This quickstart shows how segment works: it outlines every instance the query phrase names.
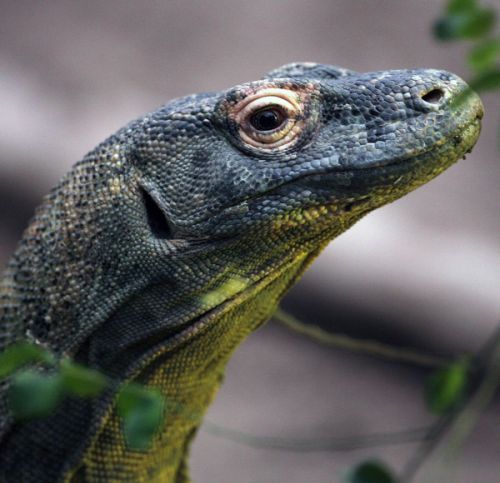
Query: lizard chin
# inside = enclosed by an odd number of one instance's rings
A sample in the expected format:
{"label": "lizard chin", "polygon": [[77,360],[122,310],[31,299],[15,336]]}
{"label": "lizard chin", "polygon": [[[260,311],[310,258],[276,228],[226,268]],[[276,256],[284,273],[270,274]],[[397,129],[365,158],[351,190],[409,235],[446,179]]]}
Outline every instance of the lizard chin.
{"label": "lizard chin", "polygon": [[[353,222],[369,212],[383,205],[391,202],[401,197],[433,179],[447,169],[461,158],[465,159],[466,155],[471,152],[480,134],[482,113],[471,121],[459,127],[446,138],[425,151],[403,159],[388,161],[385,165],[359,169],[349,170],[350,180],[349,186],[340,192],[336,189],[334,199],[329,204],[337,207],[337,213],[346,214],[355,218]],[[316,180],[325,188],[328,181],[324,176],[309,179],[308,185],[310,189]]]}

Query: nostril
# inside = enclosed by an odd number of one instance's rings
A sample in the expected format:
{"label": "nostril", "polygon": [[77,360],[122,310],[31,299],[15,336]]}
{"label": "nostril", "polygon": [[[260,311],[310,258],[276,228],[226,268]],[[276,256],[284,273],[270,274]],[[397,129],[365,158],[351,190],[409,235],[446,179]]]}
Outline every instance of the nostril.
{"label": "nostril", "polygon": [[426,102],[432,104],[436,104],[440,102],[444,96],[444,92],[441,88],[436,88],[429,91],[420,98]]}

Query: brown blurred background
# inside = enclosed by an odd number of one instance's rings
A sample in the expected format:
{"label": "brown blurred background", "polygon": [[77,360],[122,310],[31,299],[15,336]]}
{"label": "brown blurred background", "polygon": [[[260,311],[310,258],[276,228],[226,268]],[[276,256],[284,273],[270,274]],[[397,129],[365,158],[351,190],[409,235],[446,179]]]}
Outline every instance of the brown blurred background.
{"label": "brown blurred background", "polygon": [[[466,77],[463,46],[435,44],[429,28],[443,8],[443,0],[265,0],[81,1],[0,1],[0,266],[4,266],[39,199],[77,159],[126,122],[175,97],[207,90],[217,90],[260,77],[266,71],[291,61],[312,61],[335,64],[359,71],[423,67],[446,69]],[[499,197],[500,167],[497,141],[499,94],[484,94],[486,114],[482,136],[474,152],[433,182],[394,204],[376,211],[330,245],[284,302],[284,307],[304,320],[336,331],[446,356],[478,349],[500,322],[500,201]],[[420,397],[427,371],[326,348],[270,322],[240,347],[229,365],[225,383],[207,418],[212,422],[259,436],[317,438],[399,430],[425,425],[432,421]],[[318,451],[305,453],[245,446],[219,437],[202,428],[193,448],[192,469],[195,482],[233,483],[292,482],[338,482],[346,468],[366,457],[378,457],[400,470],[415,449],[414,444],[347,452]],[[460,482],[492,483],[500,479],[500,402],[498,398],[481,419],[465,449],[460,468]]]}

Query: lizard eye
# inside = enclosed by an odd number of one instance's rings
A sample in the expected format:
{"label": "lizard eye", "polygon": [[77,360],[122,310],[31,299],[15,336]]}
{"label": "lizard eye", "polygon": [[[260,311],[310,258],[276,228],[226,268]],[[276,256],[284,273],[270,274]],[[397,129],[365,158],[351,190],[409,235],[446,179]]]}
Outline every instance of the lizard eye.
{"label": "lizard eye", "polygon": [[279,109],[275,107],[270,107],[268,108],[263,108],[262,110],[258,111],[251,116],[249,121],[252,127],[258,131],[263,132],[271,131],[280,127],[283,123],[286,117],[286,113],[284,113]]}
{"label": "lizard eye", "polygon": [[238,131],[242,141],[253,147],[269,150],[277,148],[283,149],[291,145],[303,129],[302,112],[299,96],[295,92],[284,89],[274,88],[267,88],[245,98],[235,106],[231,116],[238,126]]}

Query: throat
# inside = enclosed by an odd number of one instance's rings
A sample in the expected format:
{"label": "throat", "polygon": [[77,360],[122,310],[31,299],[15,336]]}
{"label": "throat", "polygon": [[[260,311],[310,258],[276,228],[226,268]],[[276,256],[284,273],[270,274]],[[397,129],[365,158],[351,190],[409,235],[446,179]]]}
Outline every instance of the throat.
{"label": "throat", "polygon": [[[146,452],[136,452],[127,448],[121,431],[117,431],[121,424],[112,404],[108,404],[106,410],[98,414],[100,429],[89,444],[78,465],[78,471],[90,480],[113,467],[123,468],[124,474],[133,475],[137,480],[160,481],[175,481],[176,475],[184,471],[191,441],[201,423],[206,410],[212,401],[222,381],[225,367],[231,355],[241,342],[263,323],[271,317],[280,299],[303,272],[313,257],[303,254],[234,296],[181,333],[169,345],[161,344],[151,350],[129,374],[127,379],[160,389],[166,400],[163,424],[154,441],[151,449]],[[102,461],[109,461],[103,467]]]}

